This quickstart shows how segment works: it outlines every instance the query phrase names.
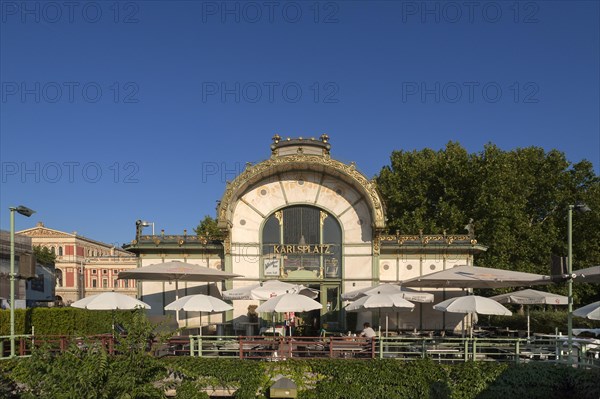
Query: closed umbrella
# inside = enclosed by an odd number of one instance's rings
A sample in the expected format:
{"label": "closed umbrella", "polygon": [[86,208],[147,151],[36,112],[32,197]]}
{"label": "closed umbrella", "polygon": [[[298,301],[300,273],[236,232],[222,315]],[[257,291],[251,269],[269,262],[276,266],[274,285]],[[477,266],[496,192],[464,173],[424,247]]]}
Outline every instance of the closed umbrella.
{"label": "closed umbrella", "polygon": [[185,296],[165,306],[165,310],[179,310],[199,312],[200,314],[199,332],[202,336],[202,324],[201,320],[203,312],[210,313],[217,313],[227,311],[233,309],[233,307],[220,299],[215,297],[201,294],[197,294],[195,295],[191,295]]}
{"label": "closed umbrella", "polygon": [[501,303],[510,303],[527,305],[527,338],[530,338],[530,318],[529,305],[533,304],[568,305],[568,297],[547,292],[529,289],[498,295],[489,298]]}
{"label": "closed umbrella", "polygon": [[[352,312],[369,311],[377,309],[379,311],[379,315],[381,318],[381,311],[412,311],[415,305],[405,299],[402,294],[396,293],[389,294],[383,293],[379,293],[377,294],[367,295],[360,298],[346,306],[345,310]],[[388,316],[386,312],[385,332],[387,337],[388,331]]]}
{"label": "closed umbrella", "polygon": [[573,311],[573,315],[594,320],[600,320],[600,301],[598,301],[582,307],[577,309],[578,310]]}
{"label": "closed umbrella", "polygon": [[509,316],[513,314],[505,307],[499,303],[489,298],[473,295],[467,295],[448,299],[433,306],[434,309],[441,311],[453,313],[460,313],[467,314],[471,317],[470,336],[472,337],[473,328],[472,327],[472,315],[475,313],[489,315],[504,315]]}
{"label": "closed umbrella", "polygon": [[271,313],[272,315],[273,329],[275,326],[275,313],[296,312],[304,312],[313,310],[322,309],[322,304],[304,295],[296,293],[288,293],[280,295],[271,298],[261,305],[256,308],[256,312],[262,312]]}

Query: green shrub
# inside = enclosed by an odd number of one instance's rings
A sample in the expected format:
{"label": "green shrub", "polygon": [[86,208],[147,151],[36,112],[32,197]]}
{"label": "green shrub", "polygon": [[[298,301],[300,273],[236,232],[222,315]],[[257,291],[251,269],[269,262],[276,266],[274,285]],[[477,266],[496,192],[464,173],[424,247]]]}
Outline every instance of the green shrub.
{"label": "green shrub", "polygon": [[[31,334],[35,327],[35,335],[92,335],[96,334],[109,333],[112,327],[113,321],[124,324],[132,318],[132,311],[106,311],[90,310],[67,307],[62,307],[58,308],[39,308],[15,309],[15,333],[18,335],[27,334]],[[2,310],[0,313],[0,335],[10,335],[10,314],[9,310]]]}

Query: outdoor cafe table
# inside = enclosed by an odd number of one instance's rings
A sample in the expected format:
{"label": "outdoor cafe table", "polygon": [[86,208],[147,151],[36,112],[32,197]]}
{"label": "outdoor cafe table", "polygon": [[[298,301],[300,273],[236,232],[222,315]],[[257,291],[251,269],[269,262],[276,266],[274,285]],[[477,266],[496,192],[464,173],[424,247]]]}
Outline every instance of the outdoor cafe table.
{"label": "outdoor cafe table", "polygon": [[346,358],[351,357],[356,357],[357,353],[371,351],[372,349],[372,341],[370,338],[358,337],[330,337],[330,350],[333,357],[342,357]]}

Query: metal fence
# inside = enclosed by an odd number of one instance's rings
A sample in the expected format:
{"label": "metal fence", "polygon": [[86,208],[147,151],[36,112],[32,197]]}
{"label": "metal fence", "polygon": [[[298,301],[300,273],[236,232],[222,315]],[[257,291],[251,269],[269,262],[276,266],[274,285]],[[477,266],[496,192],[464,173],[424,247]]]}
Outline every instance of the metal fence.
{"label": "metal fence", "polygon": [[[391,337],[385,338],[341,337],[337,336],[319,337],[243,336],[192,336],[176,336],[163,343],[148,342],[147,351],[158,357],[173,356],[223,357],[269,361],[275,361],[298,358],[377,359],[395,359],[409,361],[428,358],[441,363],[453,363],[470,361],[528,362],[532,361],[567,362],[600,368],[600,345],[595,344],[593,340],[576,340],[572,354],[568,357],[566,337],[536,337],[529,340],[520,338],[464,338],[442,337]],[[119,337],[108,334],[85,337],[20,335],[16,337],[16,355],[21,356],[29,356],[33,348],[43,346],[49,350],[59,352],[72,348],[83,350],[101,347],[109,353],[119,353]],[[0,336],[0,353],[3,358],[9,358],[10,342],[8,336]]]}

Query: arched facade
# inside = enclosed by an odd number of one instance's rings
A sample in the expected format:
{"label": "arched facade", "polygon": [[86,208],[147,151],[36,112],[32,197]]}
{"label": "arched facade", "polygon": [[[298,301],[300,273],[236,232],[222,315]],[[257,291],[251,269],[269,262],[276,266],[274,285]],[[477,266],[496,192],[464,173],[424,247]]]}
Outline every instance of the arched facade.
{"label": "arched facade", "polygon": [[[377,275],[376,255],[373,244],[376,236],[384,227],[385,217],[383,203],[374,184],[352,166],[330,159],[328,138],[281,140],[277,135],[271,148],[271,158],[256,165],[251,165],[228,185],[218,208],[218,224],[225,234],[225,265],[234,273],[246,276],[230,283],[232,288],[272,279],[301,283],[319,290],[323,309],[320,316],[326,316],[328,323],[343,323],[339,295],[346,289],[345,285],[362,280],[372,281]],[[236,301],[234,314],[246,314],[248,305],[243,301]]]}
{"label": "arched facade", "polygon": [[[346,164],[331,158],[329,138],[325,134],[318,139],[284,139],[275,134],[271,148],[271,158],[254,165],[248,164],[245,170],[227,185],[217,208],[217,220],[223,239],[218,241],[192,235],[143,235],[136,229],[136,238],[127,249],[140,255],[139,266],[173,260],[219,268],[243,276],[226,282],[221,287],[187,283],[182,287],[186,295],[205,288],[210,295],[217,289],[230,289],[251,285],[273,279],[302,284],[319,291],[318,299],[323,306],[321,310],[300,315],[299,323],[317,328],[325,322],[330,330],[355,328],[364,321],[370,321],[377,325],[375,314],[346,315],[341,298],[342,293],[386,282],[397,282],[462,264],[472,264],[474,254],[486,250],[473,237],[465,235],[399,235],[385,235],[385,208],[375,183],[358,171],[353,163]],[[427,304],[418,306],[418,311],[391,318],[389,326],[406,329],[418,328],[432,329],[455,328],[462,319],[436,312]],[[141,289],[142,299],[152,304],[151,313],[165,316],[164,306],[174,299],[174,291],[163,283],[145,282]],[[235,332],[260,301],[254,300],[234,300],[234,310],[227,313],[203,316],[204,325],[219,322],[232,323]],[[198,314],[182,316],[179,324],[197,323]],[[458,293],[440,289],[436,294],[436,302]]]}

